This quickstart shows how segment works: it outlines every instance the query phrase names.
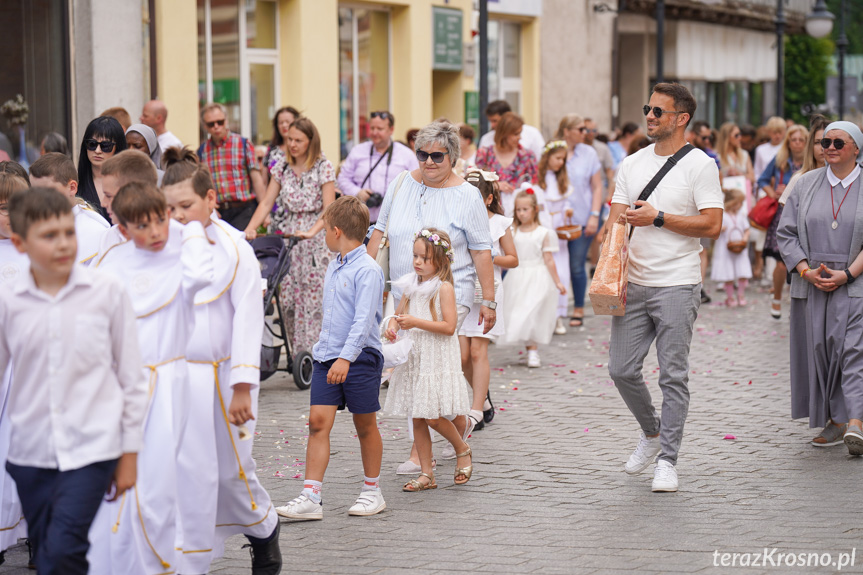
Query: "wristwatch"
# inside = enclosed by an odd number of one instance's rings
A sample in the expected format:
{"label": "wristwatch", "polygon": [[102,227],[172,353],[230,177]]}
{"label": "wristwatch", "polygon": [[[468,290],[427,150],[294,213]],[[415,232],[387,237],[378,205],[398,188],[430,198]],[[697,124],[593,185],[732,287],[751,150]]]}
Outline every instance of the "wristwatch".
{"label": "wristwatch", "polygon": [[497,301],[487,300],[483,299],[481,303],[484,306],[492,310],[496,310],[497,305]]}
{"label": "wristwatch", "polygon": [[653,222],[653,225],[657,228],[662,228],[664,224],[664,213],[663,211],[659,211]]}
{"label": "wristwatch", "polygon": [[851,273],[849,269],[845,269],[844,272],[846,274],[847,278],[847,284],[849,285],[853,283],[856,279]]}

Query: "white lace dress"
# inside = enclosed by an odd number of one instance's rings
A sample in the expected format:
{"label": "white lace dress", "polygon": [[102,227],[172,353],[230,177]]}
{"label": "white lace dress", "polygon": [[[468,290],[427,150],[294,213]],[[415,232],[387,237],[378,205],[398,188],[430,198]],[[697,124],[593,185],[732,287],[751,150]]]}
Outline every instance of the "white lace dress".
{"label": "white lace dress", "polygon": [[[470,408],[466,380],[463,376],[458,338],[455,334],[450,336],[432,333],[418,329],[410,329],[409,333],[414,342],[406,363],[396,367],[391,377],[384,410],[389,415],[417,418],[434,419],[444,416],[467,414]],[[439,295],[440,280],[436,278],[418,285],[416,275],[413,271],[393,283],[403,288],[403,297],[410,297],[406,313],[425,320],[433,320],[429,304],[433,300],[438,322],[442,319]]]}

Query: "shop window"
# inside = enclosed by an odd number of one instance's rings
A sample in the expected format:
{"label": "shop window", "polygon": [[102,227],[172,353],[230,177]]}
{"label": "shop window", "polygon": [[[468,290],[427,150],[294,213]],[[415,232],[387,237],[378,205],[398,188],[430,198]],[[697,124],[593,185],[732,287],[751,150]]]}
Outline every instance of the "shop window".
{"label": "shop window", "polygon": [[521,110],[522,81],[521,66],[522,55],[521,44],[521,24],[512,21],[490,19],[488,23],[488,72],[489,100],[506,100],[518,114]]}
{"label": "shop window", "polygon": [[390,16],[388,11],[345,7],[339,7],[339,79],[340,101],[340,147],[341,159],[345,158],[353,146],[367,139],[366,126],[369,115],[373,111],[389,110],[390,104]]}
{"label": "shop window", "polygon": [[[271,120],[277,108],[279,79],[278,72],[278,7],[275,0],[197,0],[198,12],[198,39],[199,103],[216,102],[226,106],[231,129],[242,134],[256,144],[266,144],[272,135]],[[202,129],[201,140],[207,137]]]}

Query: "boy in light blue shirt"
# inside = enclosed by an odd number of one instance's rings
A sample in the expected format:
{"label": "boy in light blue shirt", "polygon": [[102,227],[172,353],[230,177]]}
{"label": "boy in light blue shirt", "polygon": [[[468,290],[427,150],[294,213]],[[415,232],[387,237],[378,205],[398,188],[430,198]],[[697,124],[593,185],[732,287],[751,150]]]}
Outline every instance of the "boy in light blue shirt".
{"label": "boy in light blue shirt", "polygon": [[383,360],[379,330],[382,317],[384,282],[382,270],[367,253],[363,242],[369,223],[368,209],[355,196],[344,196],[332,203],[309,233],[313,235],[325,227],[327,248],[340,254],[330,262],[325,279],[322,329],[318,343],[313,347],[314,369],[311,387],[308,445],[304,489],[299,496],[276,510],[280,516],[302,520],[318,520],[323,518],[321,493],[323,477],[329,461],[330,447],[329,435],[338,409],[348,408],[352,414],[360,444],[365,477],[361,493],[355,504],[348,510],[349,515],[368,516],[382,512],[386,507],[379,485],[382,454],[382,440],[377,426],[376,412],[380,410],[379,391]]}

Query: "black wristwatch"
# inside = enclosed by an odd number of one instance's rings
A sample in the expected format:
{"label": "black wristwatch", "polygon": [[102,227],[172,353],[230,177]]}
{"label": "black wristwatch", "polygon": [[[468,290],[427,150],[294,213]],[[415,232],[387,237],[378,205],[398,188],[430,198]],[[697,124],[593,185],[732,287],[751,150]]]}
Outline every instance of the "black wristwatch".
{"label": "black wristwatch", "polygon": [[657,228],[662,228],[664,224],[664,213],[663,211],[659,211],[653,222],[653,225]]}
{"label": "black wristwatch", "polygon": [[845,269],[844,272],[846,274],[847,278],[847,284],[849,285],[853,283],[856,279],[851,273],[849,269]]}

